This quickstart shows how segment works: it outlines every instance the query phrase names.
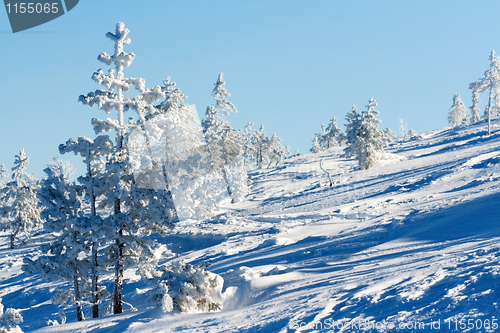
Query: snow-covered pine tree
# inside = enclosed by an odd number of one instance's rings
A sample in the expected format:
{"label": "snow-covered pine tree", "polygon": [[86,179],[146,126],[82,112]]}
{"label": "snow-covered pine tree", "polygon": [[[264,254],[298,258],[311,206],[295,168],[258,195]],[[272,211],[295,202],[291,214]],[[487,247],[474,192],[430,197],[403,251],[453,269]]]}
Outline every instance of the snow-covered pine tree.
{"label": "snow-covered pine tree", "polygon": [[448,120],[451,126],[455,127],[457,126],[461,126],[466,124],[468,117],[468,111],[461,99],[459,93],[454,94],[453,103],[448,116]]}
{"label": "snow-covered pine tree", "polygon": [[92,305],[92,310],[93,318],[99,317],[99,302],[107,292],[104,288],[99,286],[98,282],[100,273],[99,270],[98,256],[99,248],[106,243],[106,235],[112,234],[113,230],[108,229],[103,220],[102,215],[97,213],[98,202],[97,198],[102,195],[107,195],[104,191],[105,187],[104,173],[105,171],[105,157],[109,156],[113,151],[114,147],[112,142],[107,135],[100,135],[94,140],[83,137],[79,137],[76,141],[71,139],[59,146],[59,152],[63,154],[72,152],[83,157],[83,161],[86,167],[86,174],[77,178],[81,185],[77,188],[82,191],[85,196],[90,207],[90,214],[79,212],[85,215],[88,222],[87,228],[91,231],[86,236],[88,240],[90,249],[89,257],[90,265],[90,278],[91,284],[89,301]]}
{"label": "snow-covered pine tree", "polygon": [[345,136],[341,129],[337,126],[337,118],[333,117],[326,128],[325,132],[323,136],[323,141],[322,139],[324,149],[328,149],[335,146],[342,146],[345,142]]}
{"label": "snow-covered pine tree", "polygon": [[324,150],[325,149],[327,149],[327,142],[324,140],[327,140],[326,129],[325,125],[322,122],[321,124],[321,133],[318,133],[315,135],[318,139],[318,143],[320,147]]}
{"label": "snow-covered pine tree", "polygon": [[242,138],[243,136],[243,153],[245,164],[246,169],[250,163],[256,162],[255,161],[255,148],[252,141],[253,132],[251,127],[253,126],[253,123],[249,122],[245,127],[243,131]]}
{"label": "snow-covered pine tree", "polygon": [[4,178],[6,177],[7,173],[7,169],[6,169],[4,164],[1,164],[0,167],[0,189],[3,188],[4,184]]}
{"label": "snow-covered pine tree", "polygon": [[290,148],[289,146],[283,147],[281,143],[281,138],[280,138],[275,134],[274,133],[270,140],[269,149],[269,163],[267,167],[267,168],[271,167],[272,164],[277,165],[284,159],[290,155]]}
{"label": "snow-covered pine tree", "polygon": [[348,115],[346,119],[348,121],[346,133],[347,137],[347,146],[344,150],[346,157],[355,157],[358,161],[359,169],[364,170],[376,166],[378,153],[384,152],[383,147],[386,144],[385,133],[379,130],[378,125],[381,121],[375,117],[380,113],[375,109],[376,103],[372,96],[365,112],[364,110],[360,116],[354,107]]}
{"label": "snow-covered pine tree", "polygon": [[266,135],[263,124],[260,128],[261,129],[253,131],[252,144],[255,148],[255,155],[254,159],[256,167],[260,169],[265,168],[263,167],[269,163],[269,153],[270,137]]}
{"label": "snow-covered pine tree", "polygon": [[[3,193],[3,189],[5,186],[4,178],[7,176],[7,170],[4,165],[5,164],[1,164],[0,167],[0,208],[1,206]],[[1,220],[1,214],[0,216],[0,222]]]}
{"label": "snow-covered pine tree", "polygon": [[399,131],[404,141],[408,140],[408,126],[407,122],[400,118],[399,119],[400,124],[399,127]]}
{"label": "snow-covered pine tree", "polygon": [[21,233],[30,238],[30,232],[39,224],[44,222],[40,217],[40,213],[41,209],[38,204],[39,203],[36,194],[39,186],[34,177],[25,172],[29,159],[25,154],[24,149],[21,149],[19,154],[15,156],[15,160],[13,169],[12,181],[8,182],[1,190],[0,219],[1,230],[10,230],[10,248],[14,250],[15,241]]}
{"label": "snow-covered pine tree", "polygon": [[[195,218],[200,220],[210,217],[215,209],[222,193],[227,191],[219,164],[212,165],[204,134],[197,121],[196,110],[183,102],[185,97],[179,90],[180,98],[176,99],[178,104],[169,102],[170,98],[167,96],[164,102],[157,106],[157,115],[147,123],[150,140],[153,155],[158,156],[162,154],[153,152],[158,150],[162,152],[166,185],[171,195],[178,219],[186,219]],[[157,137],[153,138],[153,133],[158,133]]]}
{"label": "snow-covered pine tree", "polygon": [[422,139],[422,137],[417,131],[412,128],[411,127],[408,133],[408,140],[415,140]]}
{"label": "snow-covered pine tree", "polygon": [[473,89],[472,96],[472,106],[470,107],[471,111],[471,114],[470,123],[473,124],[481,120],[480,116],[479,115],[479,111],[480,111],[478,106],[480,102],[479,92],[477,89]]}
{"label": "snow-covered pine tree", "polygon": [[490,68],[484,73],[484,77],[470,84],[469,88],[473,90],[473,109],[477,108],[477,104],[479,103],[479,98],[475,98],[477,93],[478,94],[489,90],[488,102],[486,106],[483,118],[488,119],[488,136],[491,132],[491,118],[496,117],[500,108],[500,59],[495,55],[495,51],[492,51],[489,58],[490,62]]}
{"label": "snow-covered pine tree", "polygon": [[83,305],[86,294],[90,291],[87,272],[89,268],[87,260],[90,256],[91,249],[88,240],[92,232],[99,232],[99,229],[93,230],[88,219],[82,212],[86,209],[83,197],[76,184],[69,181],[70,174],[68,166],[59,160],[55,160],[44,170],[46,176],[38,193],[38,197],[43,208],[41,215],[46,222],[43,227],[48,233],[56,236],[54,241],[43,245],[41,249],[43,254],[33,261],[26,258],[23,269],[29,276],[40,269],[42,277],[48,280],[65,280],[73,283],[73,292],[60,291],[52,300],[58,303],[65,303],[70,300],[75,302],[77,321],[84,320]]}
{"label": "snow-covered pine tree", "polygon": [[230,114],[230,112],[237,112],[236,107],[230,102],[225,99],[230,96],[224,86],[223,73],[220,73],[217,80],[214,85],[213,94],[215,101],[215,105],[207,107],[205,116],[207,117],[202,122],[203,131],[208,144],[211,160],[214,165],[214,169],[221,168],[226,185],[233,202],[241,201],[248,192],[247,181],[247,176],[243,161],[242,149],[243,139],[239,132],[235,131],[224,117]]}
{"label": "snow-covered pine tree", "polygon": [[396,140],[396,133],[389,128],[386,128],[384,131],[385,136],[388,143],[393,142]]}
{"label": "snow-covered pine tree", "polygon": [[[112,130],[116,131],[116,140],[113,151],[106,165],[106,194],[101,203],[104,208],[112,209],[113,214],[106,218],[106,224],[115,230],[107,237],[112,243],[105,251],[115,270],[114,286],[112,299],[114,313],[123,313],[122,296],[124,269],[141,261],[146,261],[152,257],[151,242],[145,240],[141,235],[140,229],[142,221],[136,219],[133,194],[134,178],[126,144],[127,137],[130,130],[143,125],[148,117],[154,116],[157,110],[153,105],[166,95],[159,85],[151,89],[146,89],[144,80],[140,78],[125,78],[123,71],[124,67],[129,67],[136,56],[132,53],[125,53],[123,46],[130,44],[130,40],[127,36],[129,32],[123,23],[117,23],[115,33],[108,32],[106,36],[115,44],[113,55],[109,55],[104,52],[99,55],[98,60],[106,64],[115,66],[106,75],[101,69],[94,73],[92,77],[98,84],[104,86],[107,90],[99,90],[79,97],[79,101],[90,106],[96,106],[107,113],[116,110],[117,114],[116,119],[99,120],[94,118],[92,122],[96,134]],[[131,121],[125,124],[124,113],[130,110],[135,111],[139,118],[137,122]],[[123,93],[129,90],[132,86],[141,93],[134,97],[125,97]]]}
{"label": "snow-covered pine tree", "polygon": [[310,152],[315,154],[319,153],[324,150],[323,149],[320,145],[319,143],[319,139],[318,135],[315,135],[315,137],[313,141],[313,144],[310,150]]}
{"label": "snow-covered pine tree", "polygon": [[7,308],[4,312],[4,305],[2,304],[2,300],[0,297],[0,332],[3,333],[11,332],[14,333],[22,333],[22,331],[18,325],[23,322],[23,318],[21,314],[18,310],[11,308]]}

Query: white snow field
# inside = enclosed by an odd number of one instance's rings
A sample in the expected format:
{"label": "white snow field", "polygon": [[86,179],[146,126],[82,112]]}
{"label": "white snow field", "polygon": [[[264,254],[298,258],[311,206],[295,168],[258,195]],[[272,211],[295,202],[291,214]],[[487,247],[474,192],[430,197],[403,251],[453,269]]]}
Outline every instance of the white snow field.
{"label": "white snow field", "polygon": [[[76,322],[73,307],[66,308],[67,324],[47,327],[47,320],[59,320],[59,307],[49,301],[57,284],[44,281],[37,275],[27,277],[20,269],[24,257],[36,254],[38,246],[50,236],[40,235],[13,250],[8,249],[8,235],[2,234],[0,246],[0,296],[5,307],[21,309],[24,320],[20,327],[26,332],[380,332],[404,331],[411,332],[457,331],[492,332],[500,330],[500,120],[495,120],[489,138],[485,121],[453,129],[447,128],[422,134],[423,139],[391,144],[378,168],[362,171],[356,170],[356,161],[341,158],[342,148],[333,148],[323,153],[298,156],[287,160],[281,167],[251,172],[251,192],[246,202],[230,205],[209,221],[186,221],[179,223],[169,236],[161,240],[171,251],[190,263],[210,262],[210,270],[224,277],[223,311],[207,313],[164,313],[158,308],[150,308],[146,302],[148,287],[130,270],[127,275],[123,299],[138,309],[135,313],[126,308],[122,315],[108,315],[93,321],[90,307],[85,308],[86,321]],[[321,158],[336,184],[326,188],[327,176],[319,167]]]}

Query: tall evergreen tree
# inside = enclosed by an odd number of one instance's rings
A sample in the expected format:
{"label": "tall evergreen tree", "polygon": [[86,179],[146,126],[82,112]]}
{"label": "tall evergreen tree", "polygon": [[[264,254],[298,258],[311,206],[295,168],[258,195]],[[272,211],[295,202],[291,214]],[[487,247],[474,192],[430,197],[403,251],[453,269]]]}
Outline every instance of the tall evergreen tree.
{"label": "tall evergreen tree", "polygon": [[77,320],[80,321],[84,319],[83,306],[84,299],[89,288],[87,273],[88,268],[87,259],[90,255],[90,246],[88,239],[93,231],[88,218],[81,213],[86,209],[83,196],[79,192],[76,184],[70,182],[68,168],[60,160],[56,160],[44,170],[46,177],[42,182],[42,186],[38,194],[40,201],[44,208],[40,215],[46,220],[44,228],[47,232],[56,236],[55,240],[42,246],[41,250],[44,254],[40,256],[34,261],[26,258],[23,269],[26,273],[31,274],[40,269],[42,276],[49,280],[65,280],[73,283],[73,293],[61,292],[53,298],[60,303],[64,303],[71,299],[75,303]]}
{"label": "tall evergreen tree", "polygon": [[[134,265],[141,260],[147,260],[152,257],[151,242],[145,240],[140,234],[141,222],[135,213],[134,182],[134,177],[126,143],[129,131],[144,124],[148,117],[154,116],[158,111],[153,104],[166,96],[160,85],[150,89],[146,89],[144,80],[140,78],[126,78],[123,73],[123,68],[131,65],[135,55],[124,51],[124,45],[130,44],[130,40],[127,36],[129,32],[123,23],[117,23],[115,33],[108,32],[106,36],[115,44],[113,56],[104,52],[99,55],[98,60],[107,65],[114,65],[106,75],[101,69],[94,73],[92,77],[98,84],[104,86],[107,90],[99,90],[80,96],[79,101],[90,106],[95,106],[109,114],[114,109],[117,113],[116,119],[92,120],[95,132],[99,133],[114,130],[116,134],[114,149],[110,156],[106,165],[106,194],[101,203],[103,207],[112,209],[113,214],[106,218],[105,223],[115,230],[107,237],[112,242],[105,251],[109,259],[113,264],[115,272],[113,295],[113,310],[114,314],[123,312],[122,296],[124,271],[128,266]],[[139,118],[136,122],[132,120],[125,124],[124,113],[130,110],[135,111]],[[123,96],[132,86],[141,93],[133,98]]]}
{"label": "tall evergreen tree", "polygon": [[240,132],[235,131],[224,117],[230,114],[230,112],[237,112],[236,107],[230,102],[225,99],[231,95],[227,92],[223,78],[223,73],[220,73],[217,80],[214,85],[213,94],[215,101],[215,105],[207,107],[205,117],[202,123],[203,130],[209,147],[211,159],[215,169],[220,167],[229,193],[233,202],[241,201],[248,192],[246,171],[244,168],[242,147],[243,139]]}
{"label": "tall evergreen tree", "polygon": [[86,236],[88,240],[90,249],[90,277],[91,283],[90,296],[93,318],[99,317],[99,302],[106,291],[98,285],[99,275],[98,251],[100,247],[106,244],[106,235],[112,232],[104,222],[102,214],[98,214],[98,197],[102,195],[106,195],[104,186],[105,158],[109,156],[113,151],[114,145],[107,135],[102,135],[93,140],[83,137],[79,137],[78,140],[68,140],[66,143],[59,146],[59,152],[63,154],[71,152],[82,156],[86,167],[86,174],[77,178],[80,184],[79,189],[86,197],[90,207],[90,214],[86,213],[85,217],[88,222],[88,227],[90,230]]}

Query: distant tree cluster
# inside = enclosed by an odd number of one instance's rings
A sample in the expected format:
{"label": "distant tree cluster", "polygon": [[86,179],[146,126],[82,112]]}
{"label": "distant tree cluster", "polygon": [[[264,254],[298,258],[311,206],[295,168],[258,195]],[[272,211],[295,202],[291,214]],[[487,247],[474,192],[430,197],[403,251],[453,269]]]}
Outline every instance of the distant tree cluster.
{"label": "distant tree cluster", "polygon": [[254,166],[259,169],[268,168],[279,164],[290,155],[290,146],[282,146],[281,139],[275,134],[268,136],[265,132],[264,127],[262,124],[259,130],[252,130],[253,123],[248,123],[245,127],[243,133],[244,150],[243,153],[245,164]]}
{"label": "distant tree cluster", "polygon": [[377,105],[375,100],[371,97],[365,111],[358,112],[357,108],[353,105],[350,112],[346,115],[346,130],[345,135],[337,125],[337,118],[332,118],[328,126],[321,125],[322,132],[315,135],[312,148],[309,150],[313,153],[318,153],[326,150],[332,147],[345,145],[344,152],[344,156],[348,158],[353,156],[358,162],[358,168],[361,170],[369,169],[377,165],[378,156],[385,151],[383,148],[389,142],[395,139],[395,133],[391,130],[387,128],[385,131],[381,131],[378,126],[381,121],[375,117],[380,113],[375,108]]}

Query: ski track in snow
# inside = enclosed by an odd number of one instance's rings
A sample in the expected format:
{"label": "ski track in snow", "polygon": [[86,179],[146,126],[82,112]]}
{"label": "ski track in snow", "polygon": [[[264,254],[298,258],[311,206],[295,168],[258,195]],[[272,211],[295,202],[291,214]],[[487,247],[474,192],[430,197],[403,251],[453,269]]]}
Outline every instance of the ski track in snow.
{"label": "ski track in snow", "polygon": [[[320,154],[299,156],[287,160],[284,165],[273,169],[251,171],[252,191],[246,202],[221,208],[220,214],[208,221],[180,223],[172,234],[160,240],[189,263],[211,262],[210,270],[224,277],[224,310],[216,313],[182,314],[166,314],[145,304],[147,288],[128,271],[129,280],[124,289],[124,299],[140,310],[77,323],[71,306],[67,310],[68,324],[46,327],[47,319],[57,319],[58,307],[50,303],[50,297],[59,284],[43,281],[36,275],[28,277],[21,272],[22,257],[33,254],[46,236],[39,235],[16,250],[7,249],[8,236],[1,233],[0,266],[0,295],[5,306],[21,309],[25,320],[21,327],[24,331],[57,332],[325,332],[331,323],[338,324],[334,332],[356,332],[360,322],[369,321],[396,325],[375,328],[365,327],[367,332],[412,331],[405,326],[419,321],[430,332],[430,322],[439,320],[442,329],[448,328],[448,321],[464,319],[491,320],[499,317],[500,281],[500,121],[494,120],[492,136],[485,136],[485,121],[466,127],[441,129],[423,134],[423,139],[391,144],[379,168],[357,172],[355,162],[341,158],[342,148],[333,148]],[[333,187],[325,187],[328,178],[319,168],[320,158],[336,183]],[[494,331],[481,328],[481,332]]]}

